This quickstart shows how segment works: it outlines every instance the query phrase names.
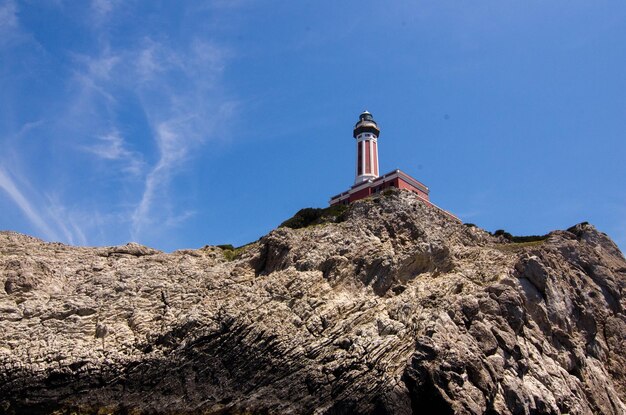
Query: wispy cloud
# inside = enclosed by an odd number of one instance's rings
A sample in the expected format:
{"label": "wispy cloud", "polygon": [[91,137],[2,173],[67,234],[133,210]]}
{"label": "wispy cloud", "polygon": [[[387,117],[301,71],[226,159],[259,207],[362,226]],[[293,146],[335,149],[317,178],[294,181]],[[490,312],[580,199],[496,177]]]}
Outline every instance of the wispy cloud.
{"label": "wispy cloud", "polygon": [[82,245],[87,245],[88,241],[81,227],[78,222],[79,216],[74,213],[69,211],[59,200],[56,196],[46,196],[47,202],[45,208],[48,218],[49,216],[63,235],[65,240],[71,244],[78,243]]}
{"label": "wispy cloud", "polygon": [[45,239],[53,241],[63,241],[71,244],[78,243],[84,245],[89,242],[82,228],[91,220],[91,215],[80,215],[70,211],[61,204],[57,196],[43,195],[32,191],[28,183],[20,188],[17,183],[25,181],[25,179],[15,180],[16,176],[0,166],[0,189],[4,190],[11,201],[15,204],[34,227]]}
{"label": "wispy cloud", "polygon": [[[233,52],[208,38],[172,39],[161,35],[156,26],[134,28],[124,44],[112,40],[110,23],[122,16],[121,9],[134,7],[117,0],[92,0],[77,11],[60,1],[56,10],[68,18],[82,18],[86,23],[84,35],[93,38],[91,52],[85,53],[70,49],[64,51],[64,64],[59,70],[53,95],[61,97],[19,129],[3,131],[2,144],[16,153],[15,166],[6,164],[8,157],[0,154],[0,164],[5,167],[0,173],[1,187],[45,238],[85,244],[96,240],[107,241],[106,232],[116,233],[113,239],[130,238],[143,242],[181,224],[194,215],[194,211],[180,202],[179,191],[173,184],[191,160],[198,157],[204,144],[225,134],[215,134],[237,111],[237,101],[224,92],[223,74]],[[12,0],[0,0],[0,35],[10,33],[27,38],[34,37],[20,27],[18,4]],[[38,140],[37,151],[51,150],[44,166],[44,179],[28,160],[33,155],[24,151]],[[50,58],[49,52],[42,47],[32,61],[43,63]],[[19,183],[26,184],[28,189],[17,188]],[[13,126],[13,119],[4,123]],[[73,174],[78,167],[81,175]],[[29,188],[28,177],[34,186]]]}
{"label": "wispy cloud", "polygon": [[151,43],[146,47],[145,47],[137,53],[136,67],[139,77],[139,81],[146,82],[153,80],[157,74],[161,72],[165,69],[163,59],[162,57],[157,56],[158,52],[156,44]]}
{"label": "wispy cloud", "polygon": [[159,144],[160,156],[159,160],[146,177],[143,193],[140,201],[132,215],[132,238],[136,239],[143,226],[151,223],[151,213],[152,205],[159,187],[165,185],[170,178],[171,170],[185,155],[186,151],[186,147],[184,145],[177,148],[176,143],[180,141],[179,135],[175,132],[165,122],[157,127],[156,134],[157,140]]}
{"label": "wispy cloud", "polygon": [[31,132],[37,129],[46,123],[44,119],[39,119],[39,120],[28,122],[23,125],[22,126],[15,136],[16,139],[21,139],[26,136]]}
{"label": "wispy cloud", "polygon": [[106,15],[112,11],[114,7],[116,2],[113,0],[92,0],[91,5],[92,9],[97,13],[102,15]]}
{"label": "wispy cloud", "polygon": [[0,4],[0,30],[11,30],[17,28],[17,15],[16,17],[17,9],[16,4],[11,0],[6,0]]}
{"label": "wispy cloud", "polygon": [[14,0],[0,0],[0,51],[5,50],[15,51],[18,46],[26,46],[26,48],[20,52],[31,56],[42,51],[42,46],[31,33],[24,29],[19,17],[20,16],[19,3]]}
{"label": "wispy cloud", "polygon": [[111,54],[108,48],[101,55],[94,57],[74,54],[73,57],[75,68],[73,72],[72,87],[76,91],[72,100],[74,107],[70,107],[73,113],[94,110],[93,106],[97,104],[95,100],[104,98],[107,105],[114,104],[116,100],[110,90],[110,85],[112,74],[114,70],[121,60],[121,56]]}
{"label": "wispy cloud", "polygon": [[120,4],[120,0],[92,0],[90,5],[92,13],[93,22],[97,25],[101,25],[111,18],[115,10]]}
{"label": "wispy cloud", "polygon": [[4,46],[14,41],[18,37],[20,36],[19,22],[17,16],[17,4],[12,0],[6,0],[1,2],[0,3],[0,46]]}
{"label": "wispy cloud", "polygon": [[0,188],[4,190],[15,204],[17,205],[22,212],[37,229],[44,234],[46,238],[53,240],[59,240],[58,236],[44,220],[42,216],[29,200],[27,199],[11,177],[4,169],[0,168]]}
{"label": "wispy cloud", "polygon": [[[142,81],[138,92],[142,98],[159,152],[159,158],[147,175],[142,197],[132,216],[132,236],[137,239],[144,228],[156,218],[165,223],[179,223],[184,215],[179,215],[160,208],[155,211],[155,199],[161,198],[160,207],[168,206],[168,186],[172,177],[190,154],[190,150],[213,138],[214,127],[230,117],[235,107],[234,102],[221,99],[216,89],[219,78],[224,69],[227,54],[225,50],[209,43],[194,41],[188,50],[181,52],[152,41],[147,41],[147,45],[138,54],[136,70]],[[165,105],[155,106],[149,101],[157,95]]]}
{"label": "wispy cloud", "polygon": [[[159,159],[146,176],[143,193],[140,201],[132,215],[132,238],[137,239],[145,226],[153,223],[153,215],[162,216],[162,212],[154,212],[153,205],[159,192],[167,192],[166,188],[175,170],[187,157],[190,146],[184,139],[191,139],[189,132],[185,133],[185,124],[190,123],[190,118],[180,120],[172,120],[163,122],[156,126],[155,136],[158,144],[159,152]],[[165,217],[166,223],[181,223],[180,219],[172,222],[170,217]]]}
{"label": "wispy cloud", "polygon": [[[145,37],[138,48],[114,49],[107,45],[103,46],[99,54],[91,56],[80,55],[73,57],[79,68],[75,73],[74,82],[75,96],[69,107],[70,119],[89,120],[94,114],[99,114],[99,120],[90,120],[90,129],[97,121],[112,125],[111,132],[97,136],[97,143],[82,144],[83,149],[105,161],[126,163],[126,171],[136,176],[144,174],[141,197],[130,214],[131,238],[141,240],[143,231],[152,223],[169,224],[174,225],[191,216],[178,213],[169,196],[176,192],[169,188],[172,177],[176,175],[187,159],[194,156],[192,149],[196,149],[214,137],[215,128],[231,117],[237,106],[235,101],[224,97],[220,87],[220,79],[230,55],[229,51],[210,42],[197,40],[191,41],[186,48],[177,49]],[[135,97],[138,102],[157,152],[156,161],[149,163],[150,155],[130,151],[128,145],[131,138],[122,137],[116,124],[116,113],[121,105],[118,94]]]}
{"label": "wispy cloud", "polygon": [[111,160],[116,160],[130,156],[132,154],[124,147],[124,140],[116,130],[108,134],[99,136],[97,137],[99,143],[85,148],[85,150],[94,154],[101,158]]}
{"label": "wispy cloud", "polygon": [[114,130],[104,135],[100,135],[96,137],[97,141],[95,144],[83,147],[86,152],[93,154],[99,158],[110,161],[118,161],[123,163],[122,171],[133,175],[138,175],[142,173],[144,163],[141,154],[129,150],[124,139],[118,131]]}

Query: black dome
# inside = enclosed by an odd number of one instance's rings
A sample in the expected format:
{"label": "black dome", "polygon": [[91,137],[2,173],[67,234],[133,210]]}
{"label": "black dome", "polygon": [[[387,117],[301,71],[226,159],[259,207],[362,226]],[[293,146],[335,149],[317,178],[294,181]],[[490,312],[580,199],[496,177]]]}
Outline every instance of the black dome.
{"label": "black dome", "polygon": [[374,134],[378,137],[380,133],[378,126],[371,113],[366,110],[360,114],[359,120],[355,125],[353,133],[353,137],[356,138],[360,134],[365,132],[369,132]]}

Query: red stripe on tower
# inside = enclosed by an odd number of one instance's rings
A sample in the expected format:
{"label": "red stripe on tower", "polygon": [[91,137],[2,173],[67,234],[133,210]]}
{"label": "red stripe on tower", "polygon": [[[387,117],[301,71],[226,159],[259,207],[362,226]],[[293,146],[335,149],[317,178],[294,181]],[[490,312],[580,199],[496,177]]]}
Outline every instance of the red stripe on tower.
{"label": "red stripe on tower", "polygon": [[374,169],[374,174],[377,176],[379,176],[378,162],[377,147],[377,141],[373,142],[373,149]]}

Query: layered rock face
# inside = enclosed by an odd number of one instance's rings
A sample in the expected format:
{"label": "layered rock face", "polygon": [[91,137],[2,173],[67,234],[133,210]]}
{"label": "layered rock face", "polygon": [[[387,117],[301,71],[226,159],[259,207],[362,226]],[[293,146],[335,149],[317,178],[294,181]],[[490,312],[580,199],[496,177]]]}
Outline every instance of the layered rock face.
{"label": "layered rock face", "polygon": [[408,193],[399,192],[354,203],[337,221],[299,229],[280,228],[236,252],[210,247],[167,254],[134,244],[105,248],[70,247],[8,232],[0,232],[0,413],[91,413],[236,414],[241,413],[352,414],[626,414],[626,260],[612,241],[586,223],[552,234],[544,241],[515,244],[459,223]]}

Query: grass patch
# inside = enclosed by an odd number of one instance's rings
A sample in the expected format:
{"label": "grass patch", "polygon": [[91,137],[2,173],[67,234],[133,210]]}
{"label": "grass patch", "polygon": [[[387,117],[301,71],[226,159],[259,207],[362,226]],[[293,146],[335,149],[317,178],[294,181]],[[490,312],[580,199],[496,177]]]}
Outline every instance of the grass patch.
{"label": "grass patch", "polygon": [[500,236],[511,243],[503,243],[496,245],[496,248],[502,251],[512,252],[521,250],[526,248],[530,248],[542,245],[548,238],[550,234],[542,235],[516,236],[512,235],[504,230],[500,229],[492,233],[493,236]]}
{"label": "grass patch", "polygon": [[292,217],[283,222],[279,227],[287,227],[293,229],[305,228],[314,225],[330,222],[341,222],[343,218],[343,213],[347,210],[347,206],[343,205],[336,205],[325,208],[305,208],[300,210]]}
{"label": "grass patch", "polygon": [[498,250],[510,252],[513,252],[521,250],[525,248],[529,248],[536,247],[542,245],[545,241],[545,239],[540,240],[525,242],[515,242],[507,244],[499,244],[495,246]]}
{"label": "grass patch", "polygon": [[216,247],[220,248],[225,259],[229,262],[239,258],[243,252],[244,252],[255,242],[252,242],[239,247],[235,247],[231,244],[227,244],[217,245]]}

